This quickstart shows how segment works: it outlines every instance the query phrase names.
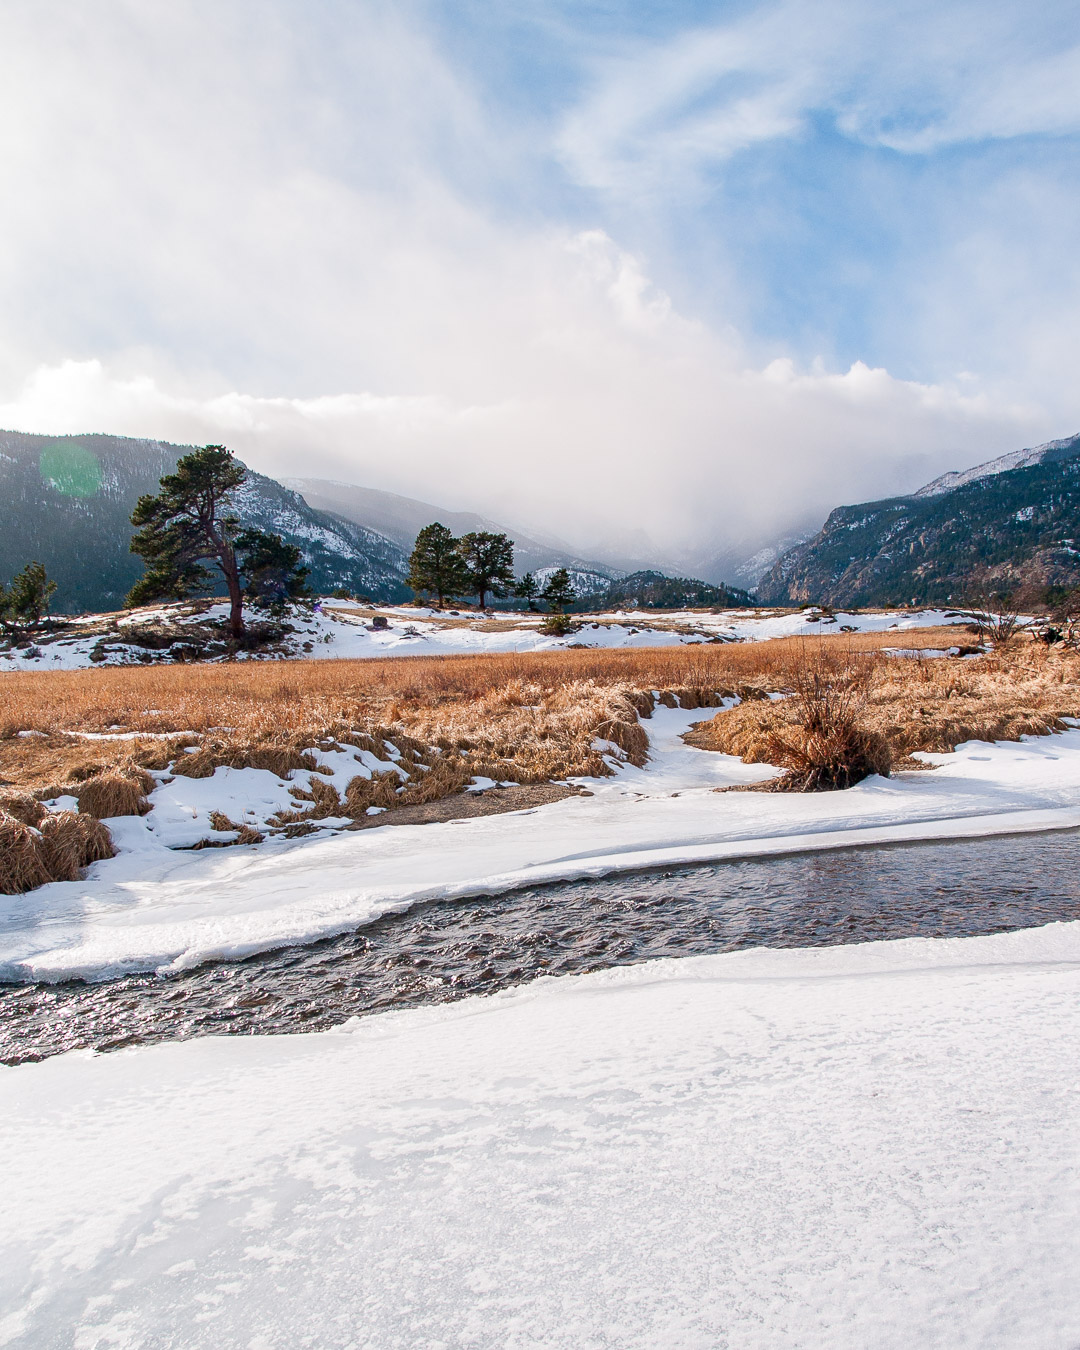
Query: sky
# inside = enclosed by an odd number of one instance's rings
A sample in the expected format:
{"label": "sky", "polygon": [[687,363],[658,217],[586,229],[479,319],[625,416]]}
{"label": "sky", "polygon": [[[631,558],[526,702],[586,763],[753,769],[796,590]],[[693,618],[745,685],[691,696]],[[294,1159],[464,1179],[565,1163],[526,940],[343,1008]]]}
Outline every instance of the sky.
{"label": "sky", "polygon": [[224,442],[265,473],[337,478],[492,515],[590,548],[686,559],[819,525],[832,506],[912,490],[936,474],[1080,430],[1080,5],[1052,0],[913,3],[593,0],[7,0],[0,10],[0,427],[54,433],[103,431],[194,443]]}

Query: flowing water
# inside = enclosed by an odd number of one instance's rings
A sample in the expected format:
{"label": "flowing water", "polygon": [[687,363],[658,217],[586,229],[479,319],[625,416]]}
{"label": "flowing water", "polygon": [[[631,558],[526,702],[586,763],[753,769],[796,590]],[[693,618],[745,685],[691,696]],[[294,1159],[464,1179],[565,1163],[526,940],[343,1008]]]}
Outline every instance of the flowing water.
{"label": "flowing water", "polygon": [[53,985],[0,985],[0,1061],[13,1064],[83,1047],[110,1049],[140,1043],[213,1034],[283,1033],[323,1029],[360,1014],[487,993],[545,975],[573,974],[657,958],[721,952],[756,946],[808,947],[912,936],[944,937],[985,934],[1080,918],[1080,835],[1072,831],[940,844],[895,846],[726,863],[549,885],[484,898],[423,904],[335,938],[161,977],[146,974],[92,985],[77,980]]}

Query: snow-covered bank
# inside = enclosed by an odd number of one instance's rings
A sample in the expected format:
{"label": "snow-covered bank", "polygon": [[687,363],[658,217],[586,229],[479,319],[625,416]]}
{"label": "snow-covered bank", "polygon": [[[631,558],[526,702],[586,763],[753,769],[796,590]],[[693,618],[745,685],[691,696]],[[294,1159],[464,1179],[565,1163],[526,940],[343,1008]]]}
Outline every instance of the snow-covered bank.
{"label": "snow-covered bank", "polygon": [[[276,650],[243,654],[241,659],[302,658],[306,659],[457,655],[558,650],[574,646],[593,648],[630,648],[683,645],[714,640],[760,641],[778,637],[845,631],[860,632],[906,631],[957,622],[954,613],[936,610],[824,615],[815,610],[784,612],[735,610],[713,613],[694,611],[624,611],[572,617],[579,626],[562,638],[539,631],[543,616],[500,612],[488,616],[466,611],[456,614],[412,607],[380,607],[378,612],[387,622],[385,629],[372,626],[370,613],[349,603],[325,599],[311,612],[299,610],[292,618],[293,631]],[[217,604],[205,612],[182,619],[179,608],[132,611],[104,630],[98,616],[87,616],[71,631],[16,650],[0,651],[0,671],[81,669],[96,665],[133,665],[173,659],[161,643],[149,650],[132,637],[142,625],[167,621],[176,631],[176,640],[183,643],[185,627],[223,621],[228,608]]]}
{"label": "snow-covered bank", "polygon": [[198,852],[177,852],[156,841],[146,819],[128,818],[110,823],[124,853],[95,867],[82,883],[56,883],[5,901],[0,914],[0,975],[6,978],[104,977],[135,969],[165,969],[310,940],[354,927],[422,900],[490,893],[550,881],[650,867],[906,840],[952,838],[1080,826],[1080,730],[1014,743],[968,743],[950,755],[928,756],[939,768],[872,779],[844,792],[805,795],[717,794],[712,788],[770,777],[770,769],[686,746],[679,736],[702,712],[660,708],[648,723],[650,759],[644,770],[623,765],[614,778],[588,781],[592,794],[509,815],[363,831],[359,833]]}
{"label": "snow-covered bank", "polygon": [[782,1350],[1071,1350],[1080,1340],[1080,1089],[1080,924],[991,937],[745,953],[658,963],[533,985],[488,999],[370,1018],[322,1035],[196,1041],[96,1056],[84,1052],[1,1072],[0,1152],[7,1162],[2,1221],[0,1345],[174,1350],[471,1347],[475,1350]]}

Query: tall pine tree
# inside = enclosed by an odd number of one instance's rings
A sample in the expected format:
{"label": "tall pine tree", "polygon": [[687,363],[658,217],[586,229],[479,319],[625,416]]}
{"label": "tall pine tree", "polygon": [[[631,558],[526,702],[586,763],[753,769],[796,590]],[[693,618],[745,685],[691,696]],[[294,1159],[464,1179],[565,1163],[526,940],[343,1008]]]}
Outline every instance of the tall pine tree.
{"label": "tall pine tree", "polygon": [[130,591],[126,603],[131,606],[167,599],[180,599],[212,589],[217,582],[212,569],[218,570],[230,602],[229,633],[234,642],[244,638],[242,575],[246,558],[277,549],[275,561],[289,577],[302,579],[298,551],[285,560],[280,550],[288,549],[277,535],[250,529],[241,534],[239,520],[232,510],[231,494],[245,482],[247,470],[223,445],[208,445],[181,458],[174,473],[161,478],[159,494],[141,496],[130,519],[137,529],[129,547],[146,563],[146,572]]}
{"label": "tall pine tree", "polygon": [[530,611],[535,611],[535,601],[540,589],[533,574],[529,571],[515,585],[515,595],[519,598],[525,600]]}
{"label": "tall pine tree", "polygon": [[513,561],[514,542],[505,534],[486,532],[468,532],[459,542],[458,551],[466,563],[470,587],[478,596],[478,606],[484,609],[486,596],[489,591],[494,598],[501,598],[507,595],[514,584]]}
{"label": "tall pine tree", "polygon": [[405,581],[418,594],[435,595],[438,609],[443,609],[447,598],[466,593],[470,584],[467,566],[458,550],[459,542],[448,528],[437,521],[419,530],[409,561],[409,573]]}
{"label": "tall pine tree", "polygon": [[541,594],[543,599],[547,602],[553,613],[562,614],[575,598],[575,593],[567,568],[560,568],[552,572]]}

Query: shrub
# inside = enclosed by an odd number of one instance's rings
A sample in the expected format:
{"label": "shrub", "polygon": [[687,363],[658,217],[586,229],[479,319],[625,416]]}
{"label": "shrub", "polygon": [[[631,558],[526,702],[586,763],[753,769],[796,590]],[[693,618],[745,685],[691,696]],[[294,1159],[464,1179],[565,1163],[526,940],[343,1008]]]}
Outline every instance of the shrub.
{"label": "shrub", "polygon": [[136,816],[145,814],[149,809],[146,794],[154,788],[155,782],[146,771],[132,765],[95,774],[79,786],[77,796],[79,811],[100,820],[122,816]]}
{"label": "shrub", "polygon": [[36,828],[47,814],[46,810],[36,798],[29,793],[18,791],[11,791],[0,794],[0,809],[23,824]]}
{"label": "shrub", "polygon": [[808,662],[796,671],[795,688],[785,709],[785,721],[766,728],[763,759],[787,771],[769,786],[770,791],[805,792],[845,789],[874,774],[890,775],[894,755],[887,739],[867,725],[867,672],[856,666],[845,669],[821,662]]}
{"label": "shrub", "polygon": [[42,857],[41,836],[36,830],[6,812],[0,812],[0,894],[19,894],[50,882],[53,878]]}
{"label": "shrub", "polygon": [[42,860],[52,879],[58,881],[73,881],[78,879],[83,868],[94,862],[115,856],[115,851],[107,827],[98,819],[84,813],[61,811],[46,816],[40,827]]}

